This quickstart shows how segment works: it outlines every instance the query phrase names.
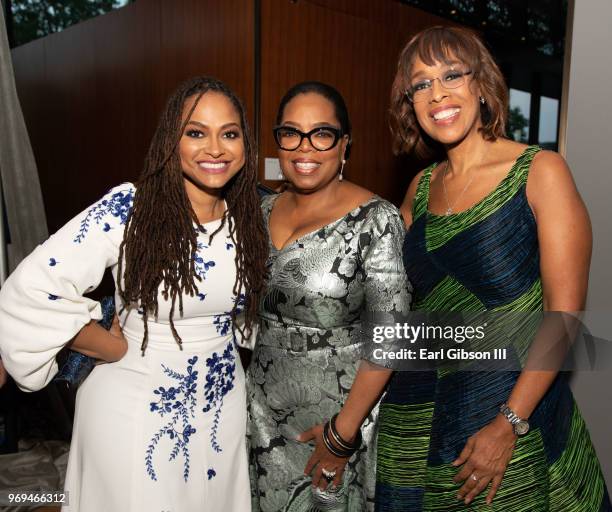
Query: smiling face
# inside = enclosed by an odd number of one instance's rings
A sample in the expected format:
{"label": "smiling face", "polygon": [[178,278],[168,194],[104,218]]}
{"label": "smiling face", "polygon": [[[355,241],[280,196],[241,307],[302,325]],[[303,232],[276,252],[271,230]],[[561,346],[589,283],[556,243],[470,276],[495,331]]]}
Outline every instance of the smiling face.
{"label": "smiling face", "polygon": [[[230,100],[222,93],[210,91],[202,95],[185,127],[178,146],[179,155],[187,192],[191,198],[195,194],[218,195],[221,189],[238,173],[245,163],[245,149],[239,113]],[[192,95],[185,103],[183,110],[183,123],[187,117],[197,97]]]}
{"label": "smiling face", "polygon": [[436,62],[432,65],[425,64],[421,59],[417,57],[412,67],[410,75],[410,84],[413,90],[418,89],[426,78],[431,81],[431,88],[421,92],[417,102],[413,103],[414,111],[418,122],[422,129],[433,139],[447,146],[459,143],[471,134],[478,134],[478,130],[482,125],[480,112],[479,89],[471,73],[463,76],[463,84],[455,88],[446,88],[441,84],[452,82],[459,73],[470,73],[466,65],[460,62]]}
{"label": "smiling face", "polygon": [[[304,138],[299,146],[294,151],[278,150],[281,169],[287,180],[291,182],[296,190],[311,192],[321,189],[333,182],[336,178],[348,143],[348,136],[344,135],[334,147],[326,151],[319,151],[312,147],[308,139]],[[307,133],[316,128],[329,127],[340,129],[340,123],[336,117],[333,103],[322,95],[312,92],[297,95],[287,103],[284,109],[280,125],[284,127],[296,128],[302,132]],[[325,132],[320,135],[314,133],[312,139],[318,136],[325,137]]]}

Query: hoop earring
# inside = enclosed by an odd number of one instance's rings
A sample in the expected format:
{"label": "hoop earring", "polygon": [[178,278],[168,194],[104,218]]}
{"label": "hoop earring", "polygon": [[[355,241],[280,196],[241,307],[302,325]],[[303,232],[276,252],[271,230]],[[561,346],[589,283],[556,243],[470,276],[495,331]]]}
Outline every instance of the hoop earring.
{"label": "hoop earring", "polygon": [[342,161],[340,170],[338,179],[340,182],[343,181],[343,171],[346,161],[344,158]]}

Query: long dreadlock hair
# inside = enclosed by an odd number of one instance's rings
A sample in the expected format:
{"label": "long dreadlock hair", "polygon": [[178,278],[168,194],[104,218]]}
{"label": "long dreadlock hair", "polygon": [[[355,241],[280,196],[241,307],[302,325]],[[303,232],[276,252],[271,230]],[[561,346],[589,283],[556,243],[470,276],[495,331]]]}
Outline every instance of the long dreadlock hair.
{"label": "long dreadlock hair", "polygon": [[[250,133],[243,106],[234,93],[221,81],[208,77],[195,77],[181,84],[169,98],[151,142],[142,173],[137,183],[133,207],[127,221],[119,253],[118,290],[124,304],[139,304],[143,312],[144,332],[141,349],[144,355],[148,340],[148,315],[158,316],[158,294],[160,290],[164,299],[171,300],[169,322],[173,336],[182,350],[182,341],[174,325],[174,316],[177,299],[179,314],[183,315],[183,293],[192,296],[198,292],[194,260],[196,252],[199,222],[186,192],[178,148],[184,129],[203,94],[210,91],[222,93],[229,99],[239,113],[245,152],[245,165],[226,185],[220,193],[227,205],[221,224],[210,236],[210,241],[228,222],[229,230],[235,243],[237,275],[232,291],[236,298],[231,314],[233,333],[237,328],[242,336],[250,336],[266,277],[266,261],[268,249],[259,198],[257,191],[256,152]],[[245,319],[243,327],[238,326],[235,320],[242,304],[244,308]],[[182,119],[186,101],[192,97],[196,97],[186,118]],[[237,300],[241,294],[245,295],[246,301]]]}

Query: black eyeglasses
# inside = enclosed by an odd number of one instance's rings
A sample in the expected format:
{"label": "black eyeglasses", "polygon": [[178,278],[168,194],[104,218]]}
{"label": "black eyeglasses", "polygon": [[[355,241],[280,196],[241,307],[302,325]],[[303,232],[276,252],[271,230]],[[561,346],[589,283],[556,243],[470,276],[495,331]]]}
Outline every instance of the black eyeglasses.
{"label": "black eyeglasses", "polygon": [[273,129],[274,138],[279,148],[288,151],[293,151],[300,147],[305,137],[316,151],[326,151],[331,149],[336,146],[338,142],[343,135],[342,130],[329,126],[319,127],[305,133],[295,128],[287,126],[278,126]]}

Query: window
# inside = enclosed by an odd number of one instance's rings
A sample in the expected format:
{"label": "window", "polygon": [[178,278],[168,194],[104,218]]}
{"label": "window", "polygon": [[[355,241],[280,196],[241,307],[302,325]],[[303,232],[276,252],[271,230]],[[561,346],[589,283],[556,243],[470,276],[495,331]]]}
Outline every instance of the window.
{"label": "window", "polygon": [[528,143],[529,138],[529,125],[531,102],[531,93],[513,88],[510,88],[509,112],[508,121],[508,136],[518,142]]}
{"label": "window", "polygon": [[547,149],[557,149],[558,135],[559,100],[543,96],[540,99],[540,114],[538,134],[538,144]]}

